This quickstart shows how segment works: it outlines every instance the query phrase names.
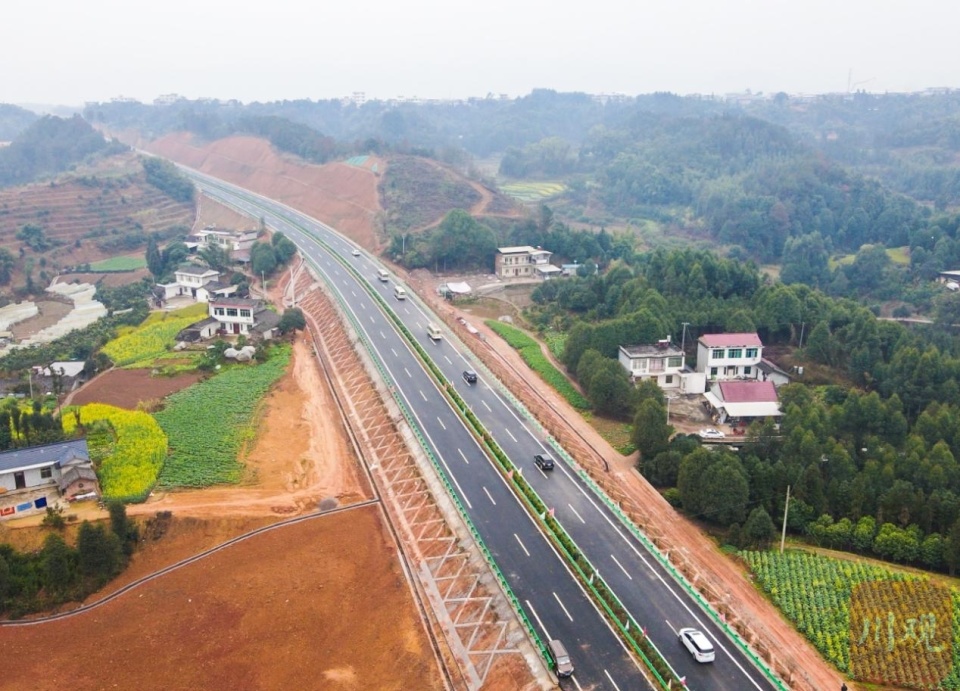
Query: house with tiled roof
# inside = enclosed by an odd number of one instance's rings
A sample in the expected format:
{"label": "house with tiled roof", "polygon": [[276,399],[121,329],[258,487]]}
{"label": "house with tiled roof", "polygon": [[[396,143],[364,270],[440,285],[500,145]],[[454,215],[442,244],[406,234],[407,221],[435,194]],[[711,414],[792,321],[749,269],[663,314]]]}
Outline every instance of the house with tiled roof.
{"label": "house with tiled roof", "polygon": [[781,417],[778,394],[772,381],[747,381],[719,381],[704,396],[714,411],[717,423],[746,424],[758,418]]}
{"label": "house with tiled roof", "polygon": [[732,379],[758,379],[760,375],[760,366],[762,359],[763,345],[758,335],[754,333],[731,333],[702,335],[698,340],[697,361],[697,371],[705,374],[708,381],[714,381]]}
{"label": "house with tiled roof", "polygon": [[184,296],[189,296],[200,302],[207,302],[216,297],[227,297],[235,293],[237,287],[221,281],[221,276],[219,272],[209,267],[192,262],[185,262],[177,267],[174,273],[175,282],[167,284],[158,284],[155,291],[156,297],[160,300],[168,300],[175,297]]}
{"label": "house with tiled roof", "polygon": [[42,511],[62,498],[69,501],[78,497],[99,496],[100,490],[85,440],[80,439],[15,449],[0,452],[0,517],[7,518]]}

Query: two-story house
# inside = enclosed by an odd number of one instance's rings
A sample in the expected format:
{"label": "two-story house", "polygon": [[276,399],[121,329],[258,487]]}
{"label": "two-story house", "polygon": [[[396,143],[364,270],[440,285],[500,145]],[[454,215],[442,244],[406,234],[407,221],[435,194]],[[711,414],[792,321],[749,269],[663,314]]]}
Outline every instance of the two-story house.
{"label": "two-story house", "polygon": [[681,393],[702,393],[705,389],[705,379],[702,374],[688,370],[686,366],[684,352],[667,337],[654,344],[645,344],[630,346],[620,346],[618,360],[635,382],[653,378],[661,389],[679,389]]}
{"label": "two-story house", "polygon": [[680,374],[684,368],[684,353],[680,348],[672,344],[670,338],[659,341],[653,345],[620,346],[618,360],[634,380],[655,379],[660,388],[678,388],[680,384]]}
{"label": "two-story house", "polygon": [[707,380],[741,379],[759,379],[759,368],[762,358],[763,345],[756,333],[731,333],[727,334],[708,334],[698,338],[697,371],[705,374]]}
{"label": "two-story house", "polygon": [[550,264],[551,252],[542,249],[529,246],[499,247],[495,259],[495,274],[500,278],[547,278],[561,274],[561,269]]}
{"label": "two-story house", "polygon": [[216,297],[226,297],[233,294],[236,290],[236,286],[227,284],[220,281],[220,273],[212,268],[191,262],[186,262],[177,267],[174,272],[175,282],[168,284],[158,284],[156,294],[161,300],[168,300],[173,297],[184,296],[191,296],[199,302],[207,302]]}
{"label": "two-story house", "polygon": [[80,439],[0,452],[0,517],[9,518],[44,510],[62,497],[68,500],[99,495],[99,485],[94,471],[85,440]]}
{"label": "two-story house", "polygon": [[212,226],[208,226],[203,229],[192,234],[188,239],[187,246],[198,249],[204,247],[215,246],[225,250],[234,262],[250,262],[250,250],[260,233],[257,229],[246,230],[237,230],[219,229]]}

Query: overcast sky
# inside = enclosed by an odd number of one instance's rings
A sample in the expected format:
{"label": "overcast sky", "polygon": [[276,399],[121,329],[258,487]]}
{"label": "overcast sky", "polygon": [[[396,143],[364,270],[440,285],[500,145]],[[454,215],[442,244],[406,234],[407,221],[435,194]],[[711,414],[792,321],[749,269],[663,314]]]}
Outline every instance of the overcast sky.
{"label": "overcast sky", "polygon": [[950,0],[597,0],[489,0],[480,3],[451,0],[167,0],[151,2],[120,0],[22,0],[5,2],[0,13],[0,102],[76,105],[123,95],[148,102],[160,94],[238,99],[245,102],[303,98],[320,99],[365,92],[368,98],[412,97],[455,98],[493,94],[524,95],[534,88],[635,95],[655,91],[713,94],[743,91],[814,93],[847,91],[848,85],[874,92],[921,90],[928,87],[960,87],[960,3]]}

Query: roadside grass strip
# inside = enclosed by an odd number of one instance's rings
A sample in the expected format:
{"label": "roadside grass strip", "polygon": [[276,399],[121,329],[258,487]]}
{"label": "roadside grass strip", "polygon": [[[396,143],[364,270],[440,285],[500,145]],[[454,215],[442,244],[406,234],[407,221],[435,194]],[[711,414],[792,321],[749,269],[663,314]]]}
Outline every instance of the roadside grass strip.
{"label": "roadside grass strip", "polygon": [[589,410],[591,406],[590,402],[572,385],[568,378],[553,365],[543,354],[537,341],[523,332],[515,328],[493,320],[486,320],[486,324],[512,347],[518,351],[525,362],[532,369],[546,382],[565,398],[570,404],[579,410]]}
{"label": "roadside grass strip", "polygon": [[154,415],[168,437],[170,450],[158,483],[162,488],[204,487],[217,484],[236,483],[242,479],[244,467],[237,458],[244,442],[253,438],[255,433],[255,414],[262,398],[284,373],[291,358],[290,345],[275,346],[267,362],[260,364],[235,364],[210,379],[200,382],[170,396],[164,409]]}

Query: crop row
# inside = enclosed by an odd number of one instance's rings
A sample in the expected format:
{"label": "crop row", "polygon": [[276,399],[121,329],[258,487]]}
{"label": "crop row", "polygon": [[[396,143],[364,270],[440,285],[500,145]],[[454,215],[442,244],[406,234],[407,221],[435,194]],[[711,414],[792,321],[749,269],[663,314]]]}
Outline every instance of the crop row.
{"label": "crop row", "polygon": [[553,365],[543,354],[538,342],[518,329],[493,320],[489,320],[485,323],[512,347],[518,351],[525,362],[543,379],[562,395],[571,405],[580,410],[587,410],[591,407],[589,402],[571,383],[568,378]]}
{"label": "crop row", "polygon": [[91,458],[98,466],[98,476],[104,497],[132,501],[143,501],[155,485],[163,464],[167,449],[167,438],[153,417],[144,412],[127,410],[104,404],[93,403],[77,408],[66,409],[62,417],[64,431],[70,435],[77,427],[77,410],[80,423],[87,432],[86,436]]}
{"label": "crop row", "polygon": [[290,348],[286,346],[273,347],[267,362],[260,364],[235,364],[212,378],[193,385],[169,397],[165,408],[154,415],[169,439],[170,450],[159,484],[164,487],[201,487],[217,484],[238,482],[241,478],[243,467],[238,458],[243,441],[253,435],[254,414],[261,399],[283,374],[290,359]]}
{"label": "crop row", "polygon": [[740,553],[756,576],[758,583],[777,606],[824,656],[841,670],[861,681],[922,689],[960,689],[960,646],[955,628],[960,625],[960,595],[955,590],[879,566],[794,551],[784,553],[747,551]]}

